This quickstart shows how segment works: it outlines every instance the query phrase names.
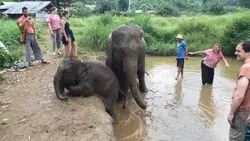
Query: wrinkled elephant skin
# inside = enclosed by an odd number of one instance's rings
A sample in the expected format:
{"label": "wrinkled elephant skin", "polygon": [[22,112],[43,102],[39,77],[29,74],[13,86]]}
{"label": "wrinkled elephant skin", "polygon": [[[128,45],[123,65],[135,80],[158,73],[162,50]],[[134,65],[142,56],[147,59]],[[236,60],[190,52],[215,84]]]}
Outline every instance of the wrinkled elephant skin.
{"label": "wrinkled elephant skin", "polygon": [[[64,100],[68,98],[68,95],[75,96],[88,96],[95,95],[99,97],[104,103],[106,108],[106,111],[110,114],[116,124],[117,122],[115,111],[116,101],[118,97],[119,89],[119,85],[117,80],[113,72],[107,67],[103,64],[99,62],[94,61],[85,61],[83,62],[79,60],[74,59],[72,60],[65,60],[59,65],[56,73],[54,77],[54,86],[56,94],[59,99]],[[66,93],[65,88],[69,90]]]}
{"label": "wrinkled elephant skin", "polygon": [[[109,35],[107,43],[108,43],[106,64],[115,74],[119,82],[120,88],[126,96],[129,88],[132,95],[136,102],[142,109],[146,109],[146,105],[140,97],[139,91],[137,85],[137,77],[139,81],[139,88],[141,92],[146,92],[148,91],[145,84],[145,56],[147,48],[146,42],[143,37],[143,33],[142,29],[138,26],[119,26]],[[119,93],[119,99],[122,99],[123,96]]]}

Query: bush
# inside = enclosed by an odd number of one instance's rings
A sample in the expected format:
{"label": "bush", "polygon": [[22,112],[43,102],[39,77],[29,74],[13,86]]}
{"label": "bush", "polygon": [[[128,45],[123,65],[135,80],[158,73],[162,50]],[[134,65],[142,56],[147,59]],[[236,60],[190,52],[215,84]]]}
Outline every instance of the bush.
{"label": "bush", "polygon": [[222,50],[226,53],[224,54],[233,55],[234,55],[236,45],[241,41],[243,40],[250,39],[250,17],[247,15],[236,19],[233,23],[228,26],[227,27],[221,40],[223,45],[226,49]]}
{"label": "bush", "polygon": [[207,3],[203,5],[203,13],[217,15],[221,15],[226,13],[225,5],[221,2],[215,2],[217,3],[209,2],[211,3]]}
{"label": "bush", "polygon": [[85,6],[84,5],[83,3],[79,2],[74,2],[76,3],[72,3],[69,8],[71,16],[74,17],[87,17],[91,15],[91,10]]}
{"label": "bush", "polygon": [[13,55],[11,55],[2,50],[0,50],[0,68],[8,68],[12,66],[13,66],[14,62],[19,59],[15,56]]}

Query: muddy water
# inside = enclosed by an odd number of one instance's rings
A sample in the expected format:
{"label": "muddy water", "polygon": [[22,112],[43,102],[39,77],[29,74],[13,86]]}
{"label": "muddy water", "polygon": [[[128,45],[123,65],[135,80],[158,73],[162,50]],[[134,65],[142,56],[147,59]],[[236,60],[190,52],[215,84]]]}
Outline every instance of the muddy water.
{"label": "muddy water", "polygon": [[140,109],[132,102],[130,102],[125,110],[118,107],[118,118],[120,119],[120,123],[115,128],[117,137],[122,141],[173,141],[185,140],[186,141],[227,141],[229,127],[227,121],[227,117],[229,110],[232,95],[235,85],[235,76],[242,63],[235,61],[235,58],[228,58],[228,61],[231,66],[226,68],[223,62],[221,62],[216,69],[215,72],[214,84],[211,86],[202,86],[201,82],[200,57],[193,57],[185,62],[184,79],[175,80],[176,74],[176,64],[175,57],[153,57],[147,56],[146,65],[149,76],[146,76],[146,81],[149,92],[145,96],[145,101],[147,102],[148,108],[144,111]]}

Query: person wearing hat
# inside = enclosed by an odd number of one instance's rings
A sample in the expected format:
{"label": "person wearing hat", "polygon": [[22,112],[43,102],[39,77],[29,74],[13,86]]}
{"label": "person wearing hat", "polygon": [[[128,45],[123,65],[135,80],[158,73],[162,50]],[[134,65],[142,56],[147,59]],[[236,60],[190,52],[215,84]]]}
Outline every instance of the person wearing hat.
{"label": "person wearing hat", "polygon": [[176,36],[178,42],[177,47],[177,59],[176,57],[178,70],[177,73],[177,77],[174,79],[176,79],[176,81],[181,73],[181,78],[183,78],[183,74],[184,62],[185,58],[187,61],[188,59],[187,53],[188,55],[187,43],[183,40],[183,36],[180,34],[178,34],[177,37]]}
{"label": "person wearing hat", "polygon": [[201,55],[205,55],[206,57],[202,59],[201,63],[202,77],[202,83],[203,85],[208,84],[213,84],[214,74],[214,70],[219,62],[220,60],[224,60],[225,63],[227,67],[229,66],[226,59],[225,58],[221,51],[221,45],[218,43],[216,43],[213,47],[212,49],[208,49],[203,51],[189,52],[187,53],[190,55],[200,54]]}

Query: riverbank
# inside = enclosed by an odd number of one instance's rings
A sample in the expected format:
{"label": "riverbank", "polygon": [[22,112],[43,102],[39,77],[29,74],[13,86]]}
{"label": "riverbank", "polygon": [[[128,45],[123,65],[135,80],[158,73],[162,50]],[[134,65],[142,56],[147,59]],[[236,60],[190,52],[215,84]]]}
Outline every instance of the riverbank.
{"label": "riverbank", "polygon": [[[54,56],[46,55],[46,58],[52,62],[48,65],[36,64],[25,71],[21,72],[9,72],[3,73],[0,86],[0,140],[14,140],[25,141],[29,140],[38,141],[61,141],[65,140],[80,141],[115,141],[114,128],[112,124],[112,119],[106,111],[104,106],[101,100],[94,96],[85,98],[81,97],[71,98],[67,101],[60,101],[55,94],[53,84],[53,77],[59,64],[62,59],[58,58],[54,58]],[[96,59],[102,55],[86,54],[81,58],[88,59]]]}

